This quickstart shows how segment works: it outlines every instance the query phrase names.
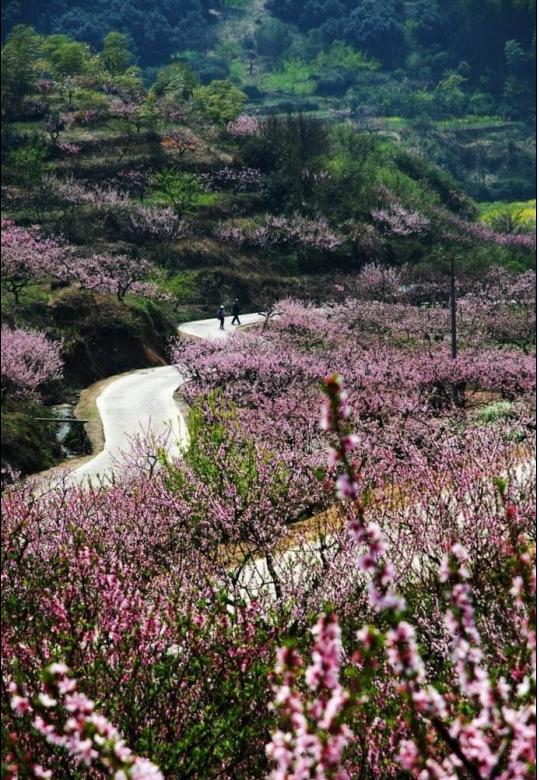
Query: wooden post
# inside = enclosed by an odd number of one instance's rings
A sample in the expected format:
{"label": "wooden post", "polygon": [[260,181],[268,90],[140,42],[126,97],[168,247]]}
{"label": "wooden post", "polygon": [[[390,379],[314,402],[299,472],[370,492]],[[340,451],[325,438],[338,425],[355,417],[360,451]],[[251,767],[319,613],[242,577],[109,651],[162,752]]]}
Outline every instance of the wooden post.
{"label": "wooden post", "polygon": [[454,257],[451,257],[450,262],[450,303],[451,325],[451,355],[452,359],[456,359],[458,354],[457,345],[457,323],[456,300],[455,266],[455,262]]}
{"label": "wooden post", "polygon": [[[450,308],[451,330],[451,359],[456,360],[458,354],[457,337],[457,319],[456,296],[455,261],[452,255],[450,261]],[[461,406],[461,388],[458,383],[454,382],[452,388],[453,402],[457,405]]]}

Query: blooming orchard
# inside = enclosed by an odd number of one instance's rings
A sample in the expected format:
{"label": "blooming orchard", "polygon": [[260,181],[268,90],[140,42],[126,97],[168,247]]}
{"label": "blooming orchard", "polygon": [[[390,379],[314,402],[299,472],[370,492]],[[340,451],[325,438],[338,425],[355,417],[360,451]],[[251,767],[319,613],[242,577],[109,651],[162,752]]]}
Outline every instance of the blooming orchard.
{"label": "blooming orchard", "polygon": [[[65,242],[50,238],[45,238],[37,228],[25,229],[8,220],[2,220],[2,285],[13,294],[15,302],[19,302],[21,291],[30,284],[54,278],[68,282],[75,282],[83,289],[114,294],[121,302],[128,293],[156,297],[160,294],[158,288],[148,277],[158,277],[158,269],[146,259],[126,256],[105,254],[88,257],[79,257],[71,246]],[[187,226],[167,211],[156,213],[150,208],[139,207],[132,215],[132,227],[135,232],[166,239],[179,238],[187,234]]]}
{"label": "blooming orchard", "polygon": [[[484,329],[486,301],[496,285],[462,304],[460,354],[456,362],[449,357],[447,307],[419,307],[383,294],[319,308],[291,300],[280,301],[265,326],[224,341],[177,342],[171,357],[191,380],[183,387],[191,438],[182,458],[168,457],[161,444],[139,442],[121,478],[109,486],[37,488],[29,482],[12,484],[3,495],[4,698],[2,703],[10,776],[87,776],[84,761],[103,774],[112,766],[127,777],[388,778],[532,777],[534,757],[532,733],[534,613],[530,542],[534,526],[534,363],[532,339],[522,324],[522,311],[531,318],[531,278],[502,278],[489,330]],[[379,284],[381,270],[367,269],[362,284]],[[461,390],[457,404],[451,390],[457,382]],[[504,400],[503,412],[488,404]]]}

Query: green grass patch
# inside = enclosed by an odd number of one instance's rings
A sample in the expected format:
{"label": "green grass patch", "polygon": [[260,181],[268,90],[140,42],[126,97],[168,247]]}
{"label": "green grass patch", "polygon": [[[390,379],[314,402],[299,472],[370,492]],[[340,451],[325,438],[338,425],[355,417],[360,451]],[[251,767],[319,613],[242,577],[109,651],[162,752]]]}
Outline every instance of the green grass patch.
{"label": "green grass patch", "polygon": [[388,117],[383,117],[383,121],[388,125],[390,129],[394,130],[403,129],[406,125],[406,121],[403,117],[397,116],[390,116]]}
{"label": "green grass patch", "polygon": [[439,127],[449,128],[453,127],[457,128],[476,127],[491,127],[508,126],[512,124],[501,117],[494,115],[486,115],[482,116],[468,115],[470,116],[454,117],[438,120],[434,123]]}
{"label": "green grass patch", "polygon": [[40,405],[24,400],[9,400],[2,404],[2,424],[1,433],[2,455],[2,465],[7,464],[24,475],[36,472],[51,467],[61,459],[61,451],[58,443],[55,438],[53,426],[35,418],[51,416],[50,411]]}
{"label": "green grass patch", "polygon": [[313,77],[314,73],[312,65],[297,59],[292,60],[286,60],[282,65],[280,69],[264,75],[261,80],[261,87],[264,91],[271,92],[278,92],[283,94],[307,96],[312,95],[316,92],[317,84]]}
{"label": "green grass patch", "polygon": [[229,75],[232,80],[236,82],[244,82],[247,77],[247,68],[245,64],[240,60],[233,60],[229,66]]}
{"label": "green grass patch", "polygon": [[[204,192],[197,195],[196,199],[195,208],[211,206],[221,202],[224,196],[220,193],[214,193]],[[168,206],[170,205],[165,197],[155,192],[151,192],[144,197],[144,206]]]}
{"label": "green grass patch", "polygon": [[535,225],[536,223],[536,200],[533,199],[525,201],[516,201],[508,202],[498,201],[478,204],[481,221],[488,222],[495,216],[505,212],[509,213],[519,220]]}
{"label": "green grass patch", "polygon": [[496,401],[479,410],[476,414],[476,419],[481,423],[486,424],[509,419],[515,416],[513,405],[507,401]]}

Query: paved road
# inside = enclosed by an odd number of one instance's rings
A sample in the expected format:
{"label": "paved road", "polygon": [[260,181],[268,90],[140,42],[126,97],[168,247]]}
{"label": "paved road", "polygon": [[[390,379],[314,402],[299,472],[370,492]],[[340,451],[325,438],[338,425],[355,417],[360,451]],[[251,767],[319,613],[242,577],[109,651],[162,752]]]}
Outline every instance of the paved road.
{"label": "paved road", "polygon": [[[185,381],[174,365],[136,371],[113,382],[105,388],[96,401],[103,425],[105,444],[103,451],[69,474],[66,481],[80,483],[94,482],[110,478],[114,470],[121,470],[123,456],[130,451],[136,437],[152,438],[165,443],[170,455],[179,455],[188,438],[186,423],[173,396],[178,387]],[[236,332],[237,328],[231,325],[232,317],[225,319],[225,330],[221,332],[216,318],[186,323],[178,327],[179,333],[200,338],[225,338]],[[257,314],[240,315],[241,325],[250,325],[263,319]]]}
{"label": "paved road", "polygon": [[[185,323],[179,326],[178,330],[180,334],[202,338],[215,339],[225,338],[238,328],[232,325],[232,317],[226,317],[223,332],[219,328],[219,321],[215,318]],[[249,314],[243,314],[239,317],[242,326],[254,324],[262,321],[263,317],[260,314],[253,313]]]}
{"label": "paved road", "polygon": [[81,483],[109,477],[114,469],[120,467],[123,456],[128,453],[137,437],[159,437],[159,441],[166,442],[169,452],[174,455],[179,454],[181,445],[186,442],[186,424],[173,397],[174,392],[184,381],[174,365],[136,371],[113,382],[105,388],[96,401],[102,422],[105,440],[104,449],[92,459],[71,473],[69,479]]}

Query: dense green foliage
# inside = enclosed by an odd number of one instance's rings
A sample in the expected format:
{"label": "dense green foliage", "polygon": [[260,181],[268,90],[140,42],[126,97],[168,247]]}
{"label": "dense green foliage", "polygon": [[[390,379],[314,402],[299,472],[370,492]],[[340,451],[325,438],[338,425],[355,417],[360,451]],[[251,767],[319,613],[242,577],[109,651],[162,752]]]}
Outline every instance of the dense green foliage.
{"label": "dense green foliage", "polygon": [[59,445],[54,436],[54,427],[36,418],[51,417],[51,412],[47,408],[25,401],[11,401],[2,405],[1,445],[2,453],[2,467],[8,465],[16,471],[26,474],[47,468],[54,465],[60,459],[62,454]]}
{"label": "dense green foliage", "polygon": [[[264,58],[270,59],[272,70],[283,68],[281,82],[274,78],[254,84],[265,91],[279,90],[288,72],[292,84],[296,83],[290,67],[300,59],[313,75],[301,94],[338,94],[361,82],[362,66],[352,62],[350,53],[336,59],[331,47],[349,45],[353,53],[376,59],[402,84],[405,76],[405,91],[411,111],[448,116],[468,112],[485,115],[500,105],[505,117],[528,119],[533,111],[535,2],[531,0],[417,0],[308,0],[299,4],[293,0],[268,0],[262,13],[257,3],[254,29],[233,42],[219,35],[219,21],[241,10],[249,15],[251,3],[231,3],[196,0],[146,2],[142,0],[118,0],[114,3],[56,0],[42,7],[37,3],[3,0],[2,9],[5,31],[22,22],[46,33],[62,31],[98,50],[107,39],[107,51],[117,48],[119,41],[107,37],[113,29],[125,32],[141,67],[166,64],[172,56],[184,51],[210,50],[212,54],[195,58],[198,70],[215,69],[209,80],[229,75],[244,77],[246,60],[260,59],[257,69],[265,71]],[[69,61],[84,59],[82,44],[72,44]],[[116,67],[130,64],[130,55],[121,56],[117,49],[112,56]],[[397,102],[388,85],[380,99]],[[477,46],[478,30],[488,45]],[[402,113],[393,104],[392,113]]]}
{"label": "dense green foliage", "polygon": [[74,2],[59,0],[45,4],[20,0],[2,0],[3,25],[6,32],[15,24],[31,25],[45,33],[63,31],[78,40],[86,41],[95,48],[101,48],[106,35],[112,30],[122,30],[128,35],[142,65],[162,64],[176,51],[186,48],[203,48],[209,38],[208,27],[209,19],[208,12],[210,3],[204,0],[193,0],[149,2],[145,0],[116,0],[112,3],[107,0],[78,0]]}

